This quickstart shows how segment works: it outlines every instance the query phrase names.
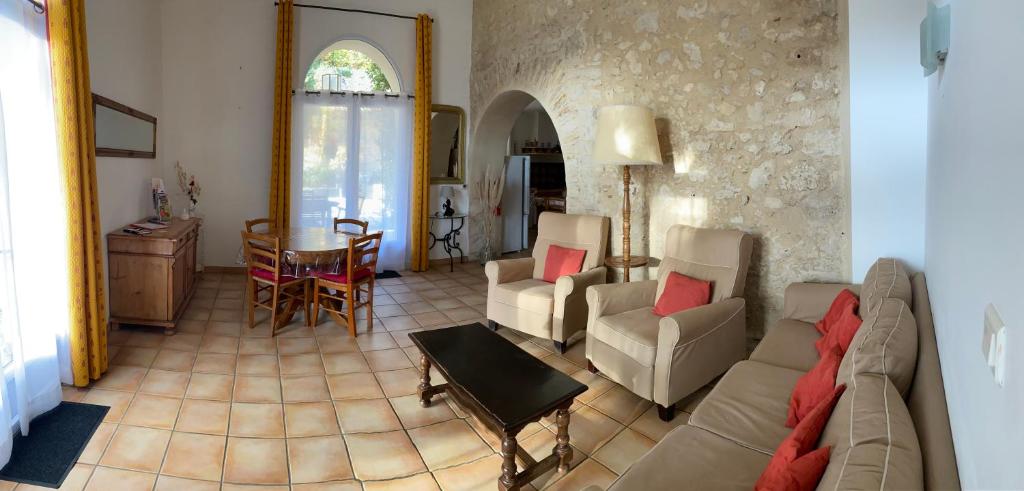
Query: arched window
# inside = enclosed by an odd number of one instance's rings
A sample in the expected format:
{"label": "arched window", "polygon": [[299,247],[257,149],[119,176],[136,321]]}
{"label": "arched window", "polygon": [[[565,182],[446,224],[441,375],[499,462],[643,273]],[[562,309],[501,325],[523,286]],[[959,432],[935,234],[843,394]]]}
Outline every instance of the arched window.
{"label": "arched window", "polygon": [[305,90],[357,91],[362,92],[400,92],[401,88],[396,71],[383,53],[369,43],[358,40],[343,40],[333,44],[321,52],[311,63],[306,75],[304,83]]}

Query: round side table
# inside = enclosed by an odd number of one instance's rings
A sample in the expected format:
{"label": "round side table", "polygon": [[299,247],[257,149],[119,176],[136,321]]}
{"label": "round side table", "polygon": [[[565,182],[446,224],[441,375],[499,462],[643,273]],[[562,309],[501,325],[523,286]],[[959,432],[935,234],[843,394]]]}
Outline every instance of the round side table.
{"label": "round side table", "polygon": [[606,258],[604,263],[606,267],[619,269],[623,269],[623,276],[624,282],[630,282],[630,270],[633,268],[649,266],[647,264],[656,265],[657,259],[646,256],[631,256],[627,266],[624,256],[611,256]]}

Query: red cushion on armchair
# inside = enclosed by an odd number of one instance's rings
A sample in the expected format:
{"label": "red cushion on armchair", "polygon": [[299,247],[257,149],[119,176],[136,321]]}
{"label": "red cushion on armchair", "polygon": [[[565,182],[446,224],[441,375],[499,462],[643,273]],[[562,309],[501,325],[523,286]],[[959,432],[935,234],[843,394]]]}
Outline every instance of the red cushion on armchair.
{"label": "red cushion on armchair", "polygon": [[582,269],[584,258],[585,258],[586,250],[567,248],[551,244],[547,251],[543,276],[543,281],[553,283],[561,276],[579,273]]}
{"label": "red cushion on armchair", "polygon": [[664,317],[681,311],[709,304],[711,296],[711,283],[693,278],[676,272],[670,272],[666,280],[665,287],[653,310],[653,314]]}

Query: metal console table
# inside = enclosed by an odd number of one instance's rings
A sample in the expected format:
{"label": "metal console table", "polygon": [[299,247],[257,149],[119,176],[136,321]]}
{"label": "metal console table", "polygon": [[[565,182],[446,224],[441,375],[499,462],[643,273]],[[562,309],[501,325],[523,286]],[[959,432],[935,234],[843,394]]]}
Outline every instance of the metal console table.
{"label": "metal console table", "polygon": [[430,215],[431,223],[442,221],[449,221],[449,231],[439,238],[433,233],[433,225],[429,233],[431,240],[429,249],[433,249],[436,243],[441,242],[445,251],[449,255],[450,271],[454,271],[454,260],[453,251],[458,250],[460,258],[460,263],[464,263],[465,256],[458,239],[465,224],[466,215],[462,214],[460,215],[444,216]]}

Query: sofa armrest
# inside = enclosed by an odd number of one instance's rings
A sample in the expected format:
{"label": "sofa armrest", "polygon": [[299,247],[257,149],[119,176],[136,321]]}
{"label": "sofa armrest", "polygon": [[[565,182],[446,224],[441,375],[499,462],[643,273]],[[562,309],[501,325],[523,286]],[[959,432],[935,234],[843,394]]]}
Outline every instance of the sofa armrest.
{"label": "sofa armrest", "polygon": [[654,401],[664,406],[673,404],[706,384],[729,369],[733,364],[743,359],[746,353],[745,300],[741,297],[733,297],[711,304],[682,311],[662,318],[659,323],[658,342],[655,361],[654,386]]}
{"label": "sofa armrest", "polygon": [[799,282],[791,284],[785,289],[783,318],[797,320],[810,323],[815,323],[823,318],[836,296],[844,289],[852,289],[856,294],[859,290],[856,285],[840,283],[813,283]]}
{"label": "sofa armrest", "polygon": [[590,286],[586,291],[586,297],[589,307],[590,317],[594,319],[605,316],[612,315],[644,307],[653,307],[657,290],[657,280],[648,280],[626,283],[618,283]]}
{"label": "sofa armrest", "polygon": [[560,342],[564,342],[577,332],[586,328],[588,319],[588,313],[586,292],[589,286],[605,284],[607,279],[607,270],[603,265],[583,272],[559,277],[555,283],[554,300],[554,311],[552,329],[552,339]]}
{"label": "sofa armrest", "polygon": [[485,264],[485,274],[490,285],[501,284],[532,278],[535,258],[528,257],[524,258],[490,261]]}

